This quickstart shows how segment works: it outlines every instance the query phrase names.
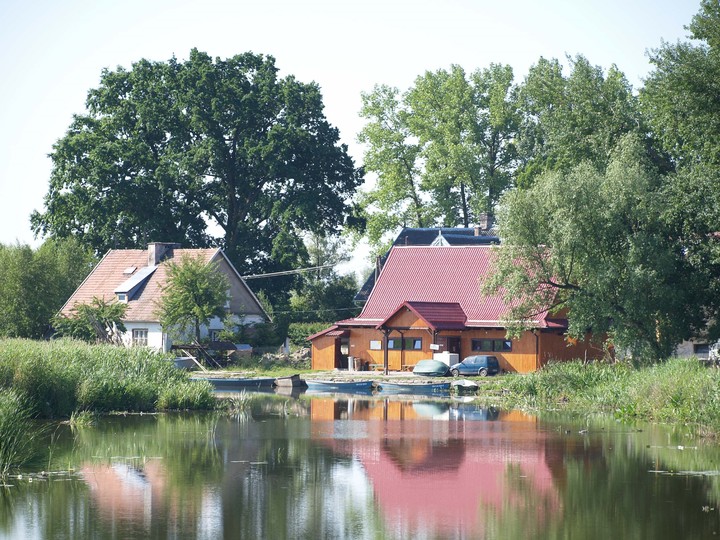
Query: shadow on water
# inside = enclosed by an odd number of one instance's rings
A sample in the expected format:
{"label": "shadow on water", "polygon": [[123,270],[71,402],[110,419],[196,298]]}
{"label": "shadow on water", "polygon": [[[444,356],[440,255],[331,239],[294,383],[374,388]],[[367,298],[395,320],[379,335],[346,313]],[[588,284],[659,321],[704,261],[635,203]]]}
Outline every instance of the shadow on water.
{"label": "shadow on water", "polygon": [[0,538],[368,538],[700,538],[720,532],[719,448],[692,440],[685,432],[647,426],[625,426],[601,417],[579,423],[560,416],[540,419],[517,411],[503,411],[460,401],[324,396],[293,398],[259,395],[234,414],[176,414],[103,418],[97,426],[72,430],[65,425],[58,428],[49,462],[0,488]]}

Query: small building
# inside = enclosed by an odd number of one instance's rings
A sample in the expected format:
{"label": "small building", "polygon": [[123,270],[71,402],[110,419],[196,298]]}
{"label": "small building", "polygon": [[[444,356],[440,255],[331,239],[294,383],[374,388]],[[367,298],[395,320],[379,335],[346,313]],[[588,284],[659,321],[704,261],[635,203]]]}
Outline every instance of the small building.
{"label": "small building", "polygon": [[[258,300],[221,249],[217,248],[201,249],[181,249],[178,243],[150,243],[147,250],[133,249],[109,250],[61,309],[60,313],[70,315],[74,306],[90,302],[96,297],[107,302],[113,300],[126,303],[128,307],[123,322],[127,330],[121,337],[126,346],[147,346],[164,351],[169,351],[172,344],[167,332],[161,325],[156,314],[157,306],[162,297],[167,280],[168,261],[178,261],[184,256],[199,258],[208,264],[216,263],[219,271],[226,275],[229,283],[227,312],[235,315],[239,324],[251,326],[269,321],[269,317]],[[224,326],[220,319],[214,317],[207,327],[201,327],[201,336],[215,340]]]}
{"label": "small building", "polygon": [[552,359],[558,360],[601,358],[604,354],[602,347],[587,340],[578,341],[567,339],[567,320],[560,316],[552,316],[546,312],[536,316],[518,338],[508,338],[502,319],[507,307],[500,296],[484,296],[481,292],[481,281],[491,270],[492,245],[471,246],[396,246],[392,248],[362,311],[356,318],[336,322],[332,327],[310,337],[313,369],[330,369],[363,364],[376,368],[387,366],[391,370],[409,370],[420,360],[442,353],[456,354],[459,359],[474,354],[492,354],[498,358],[502,369],[515,372],[535,371]]}

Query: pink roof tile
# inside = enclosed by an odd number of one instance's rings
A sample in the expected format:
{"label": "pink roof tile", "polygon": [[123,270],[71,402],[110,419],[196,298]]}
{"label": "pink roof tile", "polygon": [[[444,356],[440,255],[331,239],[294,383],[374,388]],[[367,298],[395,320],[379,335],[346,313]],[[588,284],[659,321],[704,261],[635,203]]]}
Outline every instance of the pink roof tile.
{"label": "pink roof tile", "polygon": [[[110,250],[85,280],[78,288],[62,308],[61,313],[68,315],[75,304],[90,303],[95,296],[108,302],[116,298],[115,289],[126,281],[133,274],[124,274],[124,270],[134,266],[137,270],[134,273],[148,265],[148,250],[133,249],[135,250]],[[128,309],[124,320],[150,322],[157,321],[156,311],[156,302],[161,298],[161,290],[167,280],[167,265],[163,261],[132,297],[128,304]],[[184,255],[194,258],[199,257],[207,263],[211,261],[221,251],[217,248],[210,249],[175,249],[171,260],[177,261]]]}
{"label": "pink roof tile", "polygon": [[427,323],[429,327],[435,330],[462,330],[466,325],[467,318],[459,303],[455,302],[448,303],[442,302],[421,302],[409,301],[403,303],[400,307],[392,312],[380,326],[385,325],[398,311],[404,307],[408,308]]}
{"label": "pink roof tile", "polygon": [[[339,323],[343,325],[355,324],[377,326],[389,318],[405,301],[412,305],[435,304],[436,313],[445,312],[445,317],[451,317],[449,309],[439,304],[457,303],[467,319],[466,327],[502,327],[502,318],[508,308],[500,295],[484,296],[480,292],[481,279],[491,271],[492,246],[457,246],[441,247],[421,246],[393,247],[363,310],[357,318]],[[547,326],[545,322],[546,313],[531,322],[542,328]],[[421,308],[428,312],[429,306]]]}

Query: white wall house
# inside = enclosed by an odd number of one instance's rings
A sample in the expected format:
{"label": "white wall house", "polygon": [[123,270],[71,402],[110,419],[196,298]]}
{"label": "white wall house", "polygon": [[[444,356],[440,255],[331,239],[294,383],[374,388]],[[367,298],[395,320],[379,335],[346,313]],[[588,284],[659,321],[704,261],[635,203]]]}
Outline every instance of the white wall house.
{"label": "white wall house", "polygon": [[[178,261],[184,256],[202,259],[206,264],[217,263],[218,270],[226,275],[229,283],[228,300],[226,307],[229,313],[234,315],[237,322],[244,325],[252,325],[266,322],[270,319],[258,300],[221,249],[182,249],[176,243],[150,243],[147,250],[110,250],[103,258],[63,306],[61,313],[69,316],[76,304],[90,303],[95,296],[107,302],[113,300],[128,304],[124,322],[126,329],[121,338],[125,346],[146,346],[165,351],[170,350],[172,342],[166,330],[162,328],[156,314],[157,306],[162,297],[167,278],[167,262]],[[212,337],[224,327],[221,319],[213,318],[208,325],[201,327],[201,338]]]}

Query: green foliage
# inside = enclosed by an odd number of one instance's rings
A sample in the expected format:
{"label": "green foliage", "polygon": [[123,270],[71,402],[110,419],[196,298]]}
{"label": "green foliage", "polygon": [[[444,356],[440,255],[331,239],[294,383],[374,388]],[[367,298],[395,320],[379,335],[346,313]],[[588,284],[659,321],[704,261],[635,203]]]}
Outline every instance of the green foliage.
{"label": "green foliage", "polygon": [[[173,58],[165,62],[138,61],[129,69],[103,70],[99,86],[88,93],[86,114],[76,115],[67,132],[52,148],[53,168],[44,212],[32,214],[32,226],[37,233],[57,237],[74,236],[100,254],[110,248],[142,248],[154,240],[178,241],[189,247],[222,246],[240,272],[260,273],[297,267],[299,260],[297,249],[305,232],[337,230],[351,210],[350,200],[363,178],[340,142],[338,130],[326,121],[319,85],[300,82],[290,75],[280,79],[273,57],[246,53],[222,60],[193,49],[185,62]],[[282,280],[275,280],[266,286],[283,288]],[[212,230],[221,230],[221,236],[213,237]]]}
{"label": "green foliage", "polygon": [[310,343],[307,341],[307,337],[312,335],[325,329],[332,325],[332,323],[316,322],[308,322],[306,323],[290,323],[288,330],[288,334],[291,344],[300,347],[309,347]]}
{"label": "green foliage", "polygon": [[5,477],[13,469],[29,461],[33,456],[33,447],[35,440],[39,434],[39,429],[32,420],[33,411],[31,406],[21,393],[11,390],[5,390],[0,393],[0,478]]}
{"label": "green foliage", "polygon": [[186,335],[190,331],[199,343],[201,325],[207,326],[213,317],[223,318],[226,311],[225,307],[229,285],[227,276],[219,270],[219,266],[214,263],[207,264],[199,258],[183,256],[178,263],[170,260],[167,264],[167,281],[162,290],[163,294],[157,308],[157,314],[162,325],[172,336],[178,338]]}
{"label": "green foliage", "polygon": [[[508,321],[528,321],[545,310],[567,310],[570,335],[581,338],[590,328],[597,338],[608,333],[617,349],[630,351],[636,358],[655,359],[667,357],[673,349],[703,317],[696,303],[697,290],[681,245],[673,241],[673,228],[659,218],[667,202],[662,195],[662,182],[650,163],[641,144],[633,137],[628,137],[618,146],[604,174],[586,162],[567,173],[547,173],[539,177],[531,188],[507,193],[499,216],[500,234],[503,240],[495,259],[496,270],[483,286],[485,291],[501,291],[510,307],[505,316]],[[523,327],[528,323],[510,323],[510,327]]]}
{"label": "green foliage", "polygon": [[69,337],[92,343],[120,343],[120,333],[127,331],[122,321],[129,305],[115,301],[106,302],[105,300],[94,297],[89,304],[76,304],[71,310],[71,314],[67,315],[60,313],[53,318],[52,323],[56,331],[56,335],[60,337]]}
{"label": "green foliage", "polygon": [[[214,398],[208,386],[202,384],[193,389],[185,371],[176,369],[166,357],[146,348],[126,348],[109,345],[90,345],[82,342],[62,339],[49,342],[37,342],[21,340],[0,340],[0,380],[3,390],[11,389],[26,397],[28,405],[43,417],[68,417],[80,411],[149,411],[169,407],[174,403],[194,403],[200,408],[207,408]],[[192,405],[182,405],[186,409]]]}
{"label": "green foliage", "polygon": [[60,240],[49,239],[35,251],[27,245],[4,246],[0,245],[0,300],[0,337],[16,337],[39,338],[48,333],[52,316],[60,309],[71,294],[91,270],[94,260],[90,251],[84,248],[74,239]]}
{"label": "green foliage", "polygon": [[716,432],[720,429],[720,370],[705,367],[696,359],[672,359],[665,362],[644,367],[622,362],[613,364],[598,362],[586,364],[579,361],[552,363],[535,373],[506,376],[506,405],[533,408],[562,408],[580,412],[594,411],[614,414],[618,419],[629,420],[641,419],[650,421],[686,423],[709,427]]}
{"label": "green foliage", "polygon": [[581,55],[570,59],[571,71],[567,77],[563,75],[559,61],[542,58],[531,68],[519,91],[521,122],[518,144],[518,154],[521,164],[517,173],[517,185],[525,187],[530,186],[537,176],[546,171],[568,171],[582,162],[588,162],[601,171],[607,166],[613,150],[623,136],[629,133],[643,134],[642,121],[637,100],[624,75],[613,65],[605,74],[600,67],[591,65],[587,59]]}
{"label": "green foliage", "polygon": [[384,234],[405,226],[416,227],[469,225],[478,221],[480,213],[491,212],[501,193],[511,185],[515,151],[514,140],[519,122],[512,69],[508,66],[493,65],[468,76],[461,67],[453,65],[449,71],[427,72],[416,79],[414,86],[401,96],[398,89],[377,85],[372,93],[363,94],[362,117],[369,120],[357,138],[367,145],[364,163],[365,169],[377,175],[377,184],[359,201],[366,219],[367,233],[371,246],[377,247],[382,243]]}

